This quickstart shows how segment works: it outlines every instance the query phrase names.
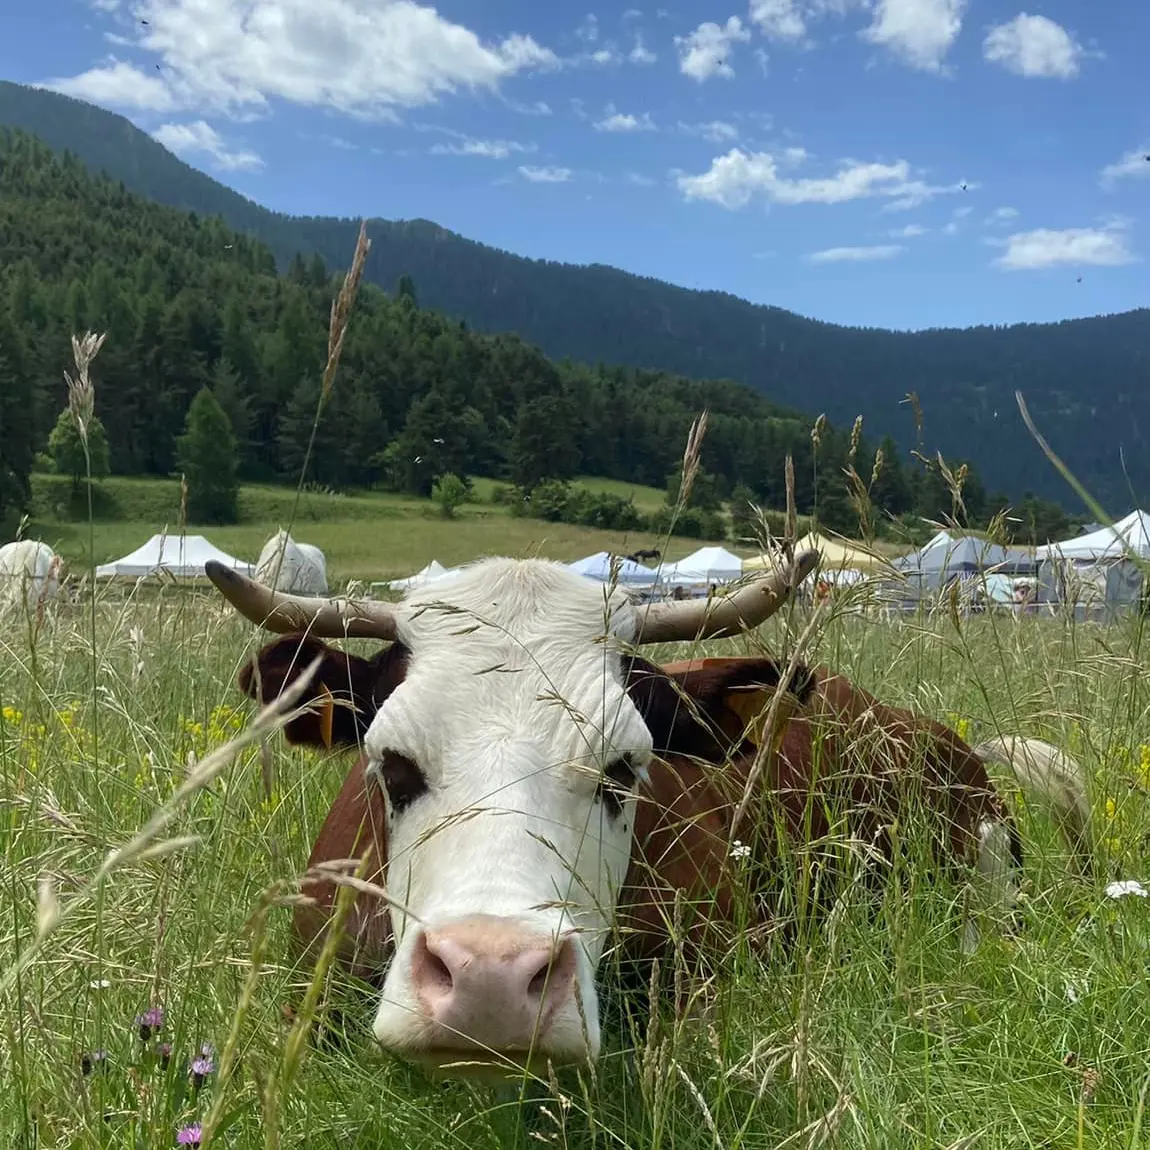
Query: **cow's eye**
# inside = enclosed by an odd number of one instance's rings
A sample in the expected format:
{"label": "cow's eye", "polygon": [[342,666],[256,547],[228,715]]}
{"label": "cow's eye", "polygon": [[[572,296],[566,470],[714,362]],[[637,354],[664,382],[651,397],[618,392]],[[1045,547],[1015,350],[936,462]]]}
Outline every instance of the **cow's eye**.
{"label": "cow's eye", "polygon": [[636,772],[630,756],[624,755],[609,763],[605,769],[597,790],[596,798],[603,803],[610,817],[615,818],[621,814],[623,801],[634,788],[637,780]]}
{"label": "cow's eye", "polygon": [[428,790],[426,781],[418,766],[406,757],[393,753],[387,753],[382,758],[377,769],[378,777],[386,790],[393,815],[398,815]]}

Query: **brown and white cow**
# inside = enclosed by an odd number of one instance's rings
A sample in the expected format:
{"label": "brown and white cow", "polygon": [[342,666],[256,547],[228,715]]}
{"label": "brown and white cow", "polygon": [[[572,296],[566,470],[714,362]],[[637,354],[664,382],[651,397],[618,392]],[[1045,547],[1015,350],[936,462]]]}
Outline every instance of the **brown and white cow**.
{"label": "brown and white cow", "polygon": [[[642,958],[661,949],[677,891],[689,913],[683,928],[694,940],[740,913],[729,873],[732,820],[752,772],[762,769],[752,818],[740,836],[756,860],[769,862],[779,844],[757,808],[772,802],[793,842],[828,834],[833,800],[844,799],[852,834],[885,850],[889,823],[905,811],[912,790],[938,818],[940,858],[974,863],[1001,878],[1018,853],[1015,829],[978,756],[949,729],[888,706],[826,670],[790,669],[776,754],[761,732],[761,715],[786,673],[773,658],[708,659],[659,667],[635,655],[635,645],[719,636],[754,627],[775,611],[817,561],[811,552],[718,600],[642,604],[544,560],[487,559],[457,570],[395,605],[304,599],[276,593],[214,563],[209,577],[243,615],[284,636],[265,646],[240,676],[243,691],[268,702],[318,657],[306,696],[328,705],[289,722],[284,735],[294,743],[362,749],[316,841],[309,864],[370,854],[368,873],[404,906],[391,912],[369,893],[358,898],[342,956],[382,991],[372,1031],[383,1047],[434,1069],[477,1074],[483,1061],[515,1067],[546,1058],[558,1064],[596,1058],[600,1042],[595,976],[608,936],[619,926],[625,951]],[[316,905],[298,910],[294,928],[305,944],[319,936],[330,912],[335,887],[321,882],[308,885]],[[345,635],[389,640],[371,660],[348,654],[318,640]],[[1023,779],[1044,790],[1043,777],[1032,772]]]}

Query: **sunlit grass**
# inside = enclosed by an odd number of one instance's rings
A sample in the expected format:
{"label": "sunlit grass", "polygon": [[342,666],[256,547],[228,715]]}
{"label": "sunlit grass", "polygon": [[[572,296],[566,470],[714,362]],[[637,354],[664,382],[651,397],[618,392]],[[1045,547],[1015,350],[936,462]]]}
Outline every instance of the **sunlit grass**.
{"label": "sunlit grass", "polygon": [[[1106,628],[1030,619],[882,623],[850,616],[835,620],[821,638],[818,656],[888,701],[914,706],[978,739],[1001,728],[1042,736],[1070,750],[1088,766],[1101,864],[1096,888],[1070,881],[1059,840],[1044,816],[1021,812],[1029,879],[1023,932],[962,956],[955,918],[956,888],[911,875],[873,921],[853,905],[835,930],[805,933],[792,953],[740,951],[726,959],[707,1021],[648,1020],[642,996],[609,1015],[604,1059],[595,1079],[560,1078],[558,1100],[540,1089],[524,1104],[459,1084],[436,1085],[374,1052],[368,1037],[371,1003],[338,975],[322,1002],[342,1008],[337,1039],[313,1044],[292,1092],[281,1100],[279,1144],[287,1147],[502,1146],[755,1147],[831,1145],[853,1148],[980,1146],[1132,1147],[1148,1063],[1150,898],[1106,899],[1109,879],[1147,879],[1150,735],[1144,654],[1137,622]],[[290,750],[276,734],[271,778],[251,745],[165,829],[165,837],[197,836],[198,844],[131,864],[61,923],[6,996],[0,1058],[0,1146],[174,1146],[177,1129],[205,1116],[219,1089],[216,1072],[195,1089],[188,1062],[209,1042],[218,1054],[239,1016],[237,1060],[221,1101],[225,1146],[264,1146],[262,1087],[282,1064],[289,1027],[281,1008],[297,1003],[306,977],[288,964],[288,907],[272,908],[263,940],[265,962],[238,1014],[258,937],[248,926],[268,888],[299,876],[323,817],[350,764],[347,759]],[[0,966],[8,968],[35,936],[38,879],[50,874],[62,905],[173,795],[194,763],[245,728],[253,711],[234,687],[235,672],[260,637],[203,591],[97,606],[94,690],[87,608],[55,606],[33,652],[17,626],[8,630],[0,656],[0,818],[4,874],[0,904]],[[143,1040],[135,1018],[160,1004],[164,1030]],[[784,622],[763,628],[767,642],[782,647]],[[750,649],[742,638],[710,645],[715,652]]]}
{"label": "sunlit grass", "polygon": [[[539,555],[568,562],[602,550],[626,553],[636,548],[655,547],[664,550],[668,562],[684,557],[706,542],[676,537],[669,542],[648,532],[617,532],[510,516],[506,507],[487,502],[492,484],[477,481],[475,499],[459,508],[454,519],[444,520],[430,501],[384,492],[356,495],[303,491],[294,521],[290,520],[296,492],[283,487],[242,486],[239,499],[240,523],[226,526],[190,526],[187,532],[203,534],[230,554],[254,562],[264,544],[282,526],[293,521],[293,536],[322,548],[328,557],[328,576],[337,586],[349,580],[383,580],[407,576],[436,559],[449,567],[484,554]],[[104,563],[130,552],[164,529],[175,534],[179,520],[179,481],[114,477],[96,483],[96,516],[92,529],[95,563]],[[69,486],[54,476],[36,475],[33,482],[37,514],[28,534],[46,541],[63,556],[71,570],[80,574],[89,567],[89,523],[67,517]],[[587,479],[590,487],[619,495],[627,485]],[[636,488],[647,495],[643,507],[658,506],[657,491]]]}

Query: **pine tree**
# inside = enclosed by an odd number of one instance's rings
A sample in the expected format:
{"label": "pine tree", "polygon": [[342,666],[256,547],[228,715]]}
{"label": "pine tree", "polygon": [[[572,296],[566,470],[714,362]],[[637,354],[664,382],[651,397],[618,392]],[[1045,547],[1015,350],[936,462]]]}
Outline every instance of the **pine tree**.
{"label": "pine tree", "polygon": [[512,481],[528,492],[546,479],[567,479],[574,475],[578,465],[578,450],[570,435],[570,414],[565,403],[557,396],[543,395],[526,403],[520,411],[509,453],[509,459]]}
{"label": "pine tree", "polygon": [[32,388],[26,365],[26,359],[15,328],[5,313],[0,313],[0,521],[10,521],[26,509],[30,498],[30,475],[34,454],[28,423],[32,402]]}
{"label": "pine tree", "polygon": [[397,289],[397,299],[407,304],[413,309],[418,309],[418,304],[415,286],[413,280],[410,276],[405,274],[400,277]]}
{"label": "pine tree", "polygon": [[215,398],[209,387],[204,387],[197,393],[188,410],[184,434],[177,440],[177,459],[188,486],[188,514],[191,521],[209,523],[231,523],[238,518],[238,472],[236,442],[229,418]]}
{"label": "pine tree", "polygon": [[239,379],[227,357],[221,357],[213,368],[211,387],[216,400],[229,419],[236,441],[238,468],[243,474],[250,448],[250,437],[252,422],[249,399],[240,385]]}

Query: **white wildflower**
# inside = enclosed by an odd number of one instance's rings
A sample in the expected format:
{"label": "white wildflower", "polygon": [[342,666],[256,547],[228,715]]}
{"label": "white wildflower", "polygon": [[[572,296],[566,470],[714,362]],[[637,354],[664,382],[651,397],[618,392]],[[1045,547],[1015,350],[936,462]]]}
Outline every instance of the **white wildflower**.
{"label": "white wildflower", "polygon": [[1119,899],[1129,895],[1140,897],[1147,897],[1150,893],[1141,883],[1135,880],[1122,880],[1109,883],[1105,889],[1106,896],[1111,899]]}

